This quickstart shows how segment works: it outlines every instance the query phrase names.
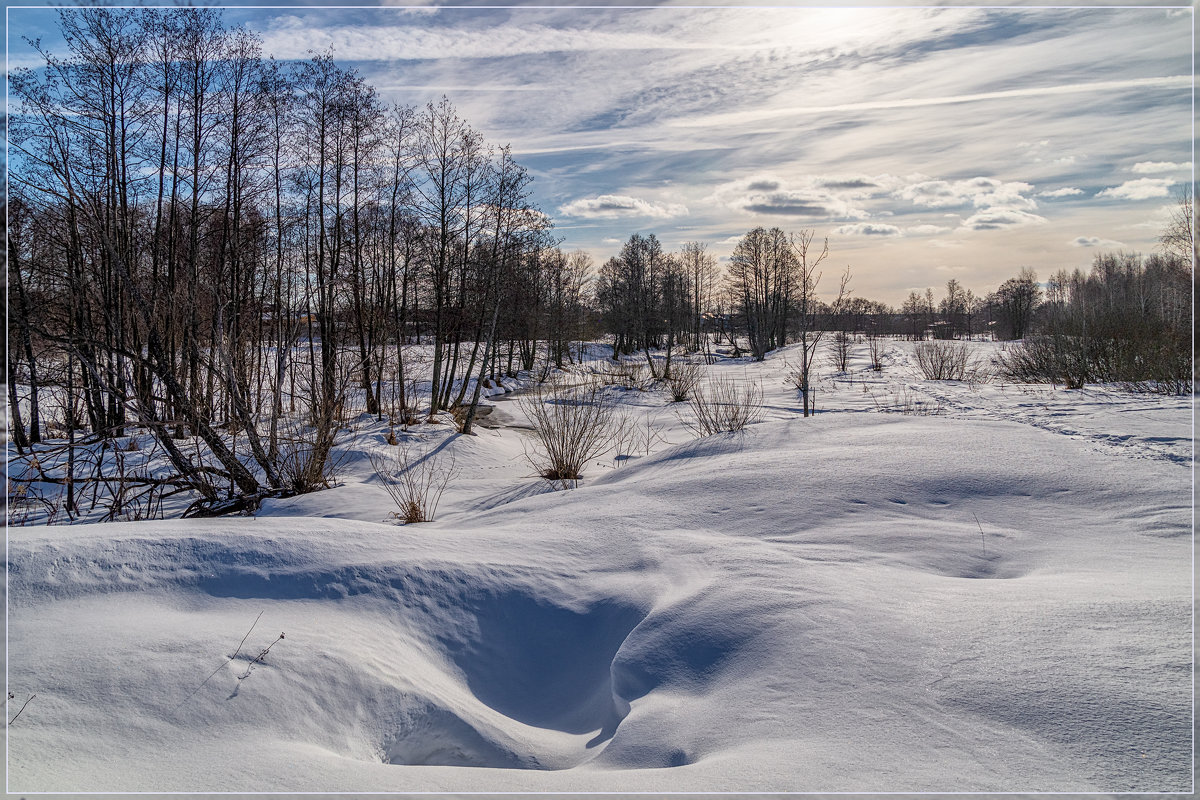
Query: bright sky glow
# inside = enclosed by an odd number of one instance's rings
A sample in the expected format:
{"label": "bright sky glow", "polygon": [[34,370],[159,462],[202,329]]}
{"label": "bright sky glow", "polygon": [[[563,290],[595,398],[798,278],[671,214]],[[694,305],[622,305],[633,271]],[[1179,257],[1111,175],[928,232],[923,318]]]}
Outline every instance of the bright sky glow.
{"label": "bright sky glow", "polygon": [[[1044,277],[1058,268],[1087,267],[1098,248],[1150,251],[1179,190],[1193,179],[1193,8],[1138,8],[577,8],[313,9],[228,8],[226,22],[245,24],[263,35],[265,52],[287,60],[332,48],[338,63],[358,69],[390,101],[420,105],[445,93],[489,142],[509,144],[535,176],[536,199],[553,219],[566,249],[587,249],[601,263],[633,232],[655,232],[671,250],[694,238],[720,256],[727,256],[738,236],[756,225],[814,229],[831,240],[831,270],[852,267],[854,293],[897,304],[907,292],[956,278],[977,292],[989,290],[1027,265]],[[21,35],[44,36],[53,49],[53,11],[9,9],[10,64],[30,63]]]}

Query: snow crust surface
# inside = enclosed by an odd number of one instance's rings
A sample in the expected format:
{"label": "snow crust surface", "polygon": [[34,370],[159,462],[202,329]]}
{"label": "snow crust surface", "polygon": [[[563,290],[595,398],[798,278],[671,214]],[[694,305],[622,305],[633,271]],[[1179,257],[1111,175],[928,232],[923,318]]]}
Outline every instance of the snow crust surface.
{"label": "snow crust surface", "polygon": [[491,427],[470,438],[433,425],[407,435],[454,452],[458,476],[433,523],[403,526],[362,452],[385,446],[386,429],[363,425],[339,487],[267,505],[256,517],[22,528],[8,530],[8,684],[17,701],[38,694],[8,731],[9,792],[724,791],[790,792],[1191,791],[1193,742],[1191,399],[1149,398],[1109,390],[936,383],[918,379],[905,346],[894,345],[882,377],[862,367],[822,380],[815,417],[803,419],[786,375],[788,351],[759,364],[719,363],[711,371],[762,382],[766,417],[742,433],[694,438],[662,392],[625,392],[619,408],[655,432],[642,452],[605,455],[568,491],[530,475],[518,404],[497,399]]}

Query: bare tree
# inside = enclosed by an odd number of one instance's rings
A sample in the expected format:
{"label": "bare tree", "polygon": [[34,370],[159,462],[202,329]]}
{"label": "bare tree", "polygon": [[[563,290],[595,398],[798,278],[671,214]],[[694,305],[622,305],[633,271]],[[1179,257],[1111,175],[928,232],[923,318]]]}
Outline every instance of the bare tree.
{"label": "bare tree", "polygon": [[1195,269],[1197,254],[1195,235],[1195,211],[1192,185],[1189,184],[1183,188],[1178,197],[1176,206],[1172,211],[1169,222],[1159,237],[1160,248],[1170,256],[1177,257]]}
{"label": "bare tree", "polygon": [[[816,294],[821,275],[817,268],[828,256],[828,241],[824,239],[820,251],[816,251],[813,246],[815,234],[810,230],[803,230],[788,239],[796,261],[796,315],[798,326],[798,337],[801,348],[798,389],[802,396],[803,417],[811,415],[811,386],[812,368],[820,343],[826,332],[821,323],[821,304]],[[838,292],[831,307],[837,309],[843,304],[849,286],[850,272],[848,267],[840,279]]]}
{"label": "bare tree", "polygon": [[691,325],[692,349],[708,351],[707,333],[704,328],[705,319],[719,285],[720,273],[715,256],[707,252],[707,245],[696,241],[689,241],[684,244],[680,253],[680,260],[683,268],[689,275],[692,292],[691,305],[692,321]]}
{"label": "bare tree", "polygon": [[[766,229],[759,227],[748,232],[738,243],[730,259],[730,277],[740,300],[751,352],[756,360],[763,361],[767,353],[785,344],[794,291],[803,292],[800,263],[796,260],[800,252],[795,245],[795,236],[791,241],[780,228]],[[804,236],[811,238],[811,233],[801,232],[799,245],[806,250],[808,246]],[[798,292],[796,299],[799,306],[803,306],[804,300]]]}

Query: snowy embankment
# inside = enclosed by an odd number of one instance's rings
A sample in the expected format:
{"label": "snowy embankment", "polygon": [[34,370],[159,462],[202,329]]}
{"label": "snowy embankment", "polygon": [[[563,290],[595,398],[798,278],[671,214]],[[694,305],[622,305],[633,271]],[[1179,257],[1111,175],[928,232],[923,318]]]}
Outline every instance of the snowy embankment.
{"label": "snowy embankment", "polygon": [[[1188,402],[1092,392],[897,381],[907,356],[901,345],[881,379],[864,372],[823,382],[816,418],[800,419],[782,355],[761,365],[723,364],[712,369],[764,382],[767,418],[744,433],[692,439],[659,394],[628,392],[624,412],[652,421],[659,443],[619,468],[595,463],[577,489],[551,492],[520,458],[524,432],[508,426],[458,438],[442,428],[417,433],[454,451],[458,475],[434,523],[398,527],[387,518],[392,504],[363,457],[349,462],[342,487],[267,505],[258,517],[9,530],[9,684],[18,704],[38,693],[9,731],[9,791],[1188,791],[1192,764],[1192,511]],[[934,417],[912,413],[917,396],[944,409]],[[493,421],[517,420],[518,406],[500,401]],[[360,433],[360,447],[383,447],[384,430]],[[880,413],[890,403],[911,413]]]}

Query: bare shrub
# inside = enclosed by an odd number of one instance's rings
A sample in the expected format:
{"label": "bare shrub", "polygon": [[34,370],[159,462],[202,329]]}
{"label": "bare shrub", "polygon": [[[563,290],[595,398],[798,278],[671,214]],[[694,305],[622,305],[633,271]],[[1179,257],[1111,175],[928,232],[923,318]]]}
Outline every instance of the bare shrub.
{"label": "bare shrub", "polygon": [[790,362],[785,361],[785,382],[799,391],[803,391],[805,384],[805,375],[802,367],[794,365]]}
{"label": "bare shrub", "polygon": [[988,376],[987,368],[977,359],[972,358],[968,344],[948,341],[929,341],[918,343],[915,348],[915,356],[922,375],[928,380],[980,382],[986,380]]}
{"label": "bare shrub", "polygon": [[658,412],[653,412],[639,419],[624,417],[619,424],[614,427],[612,445],[614,449],[614,460],[618,465],[624,459],[636,454],[648,455],[656,445],[667,441],[663,426],[658,419]]}
{"label": "bare shrub", "polygon": [[655,380],[648,367],[645,363],[637,362],[618,362],[606,361],[599,365],[591,368],[592,375],[603,385],[610,386],[619,386],[628,390],[647,391],[653,387]]}
{"label": "bare shrub", "polygon": [[613,441],[616,431],[613,403],[602,394],[601,386],[594,385],[569,389],[552,384],[536,386],[532,392],[518,398],[518,403],[532,424],[535,443],[534,452],[526,451],[526,457],[539,475],[550,480],[574,480],[579,478],[586,463],[607,450]]}
{"label": "bare shrub", "polygon": [[638,391],[649,391],[653,386],[656,379],[648,365],[640,363],[626,363],[621,366],[620,374],[623,384],[628,389]]}
{"label": "bare shrub", "polygon": [[870,363],[873,371],[878,372],[883,372],[883,362],[882,358],[885,347],[885,342],[877,333],[871,332],[867,334],[867,339]]}
{"label": "bare shrub", "polygon": [[1166,338],[1157,342],[1142,338],[1109,336],[1105,338],[1061,333],[1031,335],[999,357],[1000,370],[1008,377],[1022,382],[1060,384],[1069,389],[1078,389],[1090,382],[1112,382],[1128,391],[1175,395],[1189,394],[1192,390],[1190,350]]}
{"label": "bare shrub", "polygon": [[445,451],[429,450],[414,454],[407,443],[402,442],[397,447],[368,452],[368,457],[375,472],[399,509],[395,515],[406,524],[434,521],[436,510],[444,491],[457,474],[454,455],[451,450],[448,458],[442,457]]}
{"label": "bare shrub", "polygon": [[334,444],[338,429],[332,419],[324,419],[312,424],[297,421],[281,431],[279,437],[279,452],[275,466],[285,490],[293,494],[302,494],[334,485],[347,457],[345,452],[334,451]]}
{"label": "bare shrub", "polygon": [[888,398],[882,399],[875,396],[872,391],[871,396],[876,410],[882,413],[896,413],[913,416],[929,416],[940,415],[943,411],[943,406],[941,400],[933,401],[916,396],[903,386],[898,391],[892,392]]}
{"label": "bare shrub", "polygon": [[679,362],[674,364],[669,375],[664,379],[673,402],[682,402],[687,400],[700,382],[703,372],[702,365],[692,362]]}
{"label": "bare shrub", "polygon": [[1070,341],[1068,337],[1056,336],[1031,336],[1001,354],[998,359],[1001,372],[1008,378],[1022,382],[1037,383],[1063,384],[1069,389],[1082,388],[1089,379],[1088,363],[1082,348]]}
{"label": "bare shrub", "polygon": [[848,371],[850,354],[853,342],[853,336],[845,331],[836,331],[833,337],[828,358],[830,366],[836,371],[844,373]]}
{"label": "bare shrub", "polygon": [[7,503],[7,523],[9,527],[21,527],[34,524],[44,518],[44,525],[53,525],[62,508],[61,491],[58,497],[50,497],[28,479],[16,483],[10,478],[8,482]]}
{"label": "bare shrub", "polygon": [[696,387],[689,401],[689,405],[694,415],[694,421],[683,421],[701,437],[720,433],[741,431],[748,425],[758,421],[763,416],[763,395],[760,385],[753,381],[741,383],[725,378],[718,378]]}

